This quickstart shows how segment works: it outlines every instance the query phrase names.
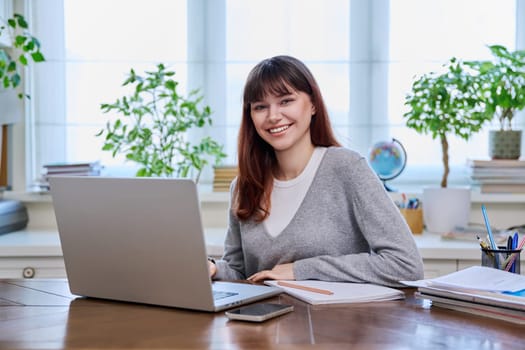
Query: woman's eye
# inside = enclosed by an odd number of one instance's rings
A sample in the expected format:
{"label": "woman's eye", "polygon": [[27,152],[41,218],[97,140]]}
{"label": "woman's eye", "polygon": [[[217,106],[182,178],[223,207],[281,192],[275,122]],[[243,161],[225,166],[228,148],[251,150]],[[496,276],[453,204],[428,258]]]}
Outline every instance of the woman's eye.
{"label": "woman's eye", "polygon": [[290,99],[285,99],[281,101],[282,106],[283,105],[286,105],[292,102],[294,100]]}
{"label": "woman's eye", "polygon": [[263,105],[255,105],[253,108],[253,110],[258,111],[260,111],[264,109],[266,107]]}

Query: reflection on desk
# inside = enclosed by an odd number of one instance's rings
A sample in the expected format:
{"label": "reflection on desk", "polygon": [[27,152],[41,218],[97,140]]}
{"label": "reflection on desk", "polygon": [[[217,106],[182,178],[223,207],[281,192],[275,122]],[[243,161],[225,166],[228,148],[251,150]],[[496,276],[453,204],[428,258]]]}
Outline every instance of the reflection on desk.
{"label": "reflection on desk", "polygon": [[416,300],[413,296],[414,289],[406,289],[407,300],[359,304],[323,306],[311,306],[284,294],[267,301],[294,304],[294,312],[279,317],[259,324],[228,320],[223,313],[209,313],[76,297],[69,293],[66,280],[50,280],[0,280],[0,348],[18,349],[93,348],[105,349],[120,348],[190,348],[195,349],[268,348],[278,346],[297,348],[311,345],[327,349],[356,347],[370,349],[407,348],[422,349],[426,348],[477,349],[489,348],[514,349],[523,347],[522,328],[517,325],[444,309],[431,308],[428,301]]}

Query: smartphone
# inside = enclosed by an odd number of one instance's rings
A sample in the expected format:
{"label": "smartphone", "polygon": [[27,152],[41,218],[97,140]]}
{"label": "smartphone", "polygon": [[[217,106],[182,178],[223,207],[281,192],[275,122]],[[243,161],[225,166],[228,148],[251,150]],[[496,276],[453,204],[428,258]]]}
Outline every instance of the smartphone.
{"label": "smartphone", "polygon": [[234,310],[226,311],[225,314],[229,319],[235,320],[239,320],[255,322],[261,322],[274,317],[293,311],[293,305],[270,303],[259,303],[242,307]]}

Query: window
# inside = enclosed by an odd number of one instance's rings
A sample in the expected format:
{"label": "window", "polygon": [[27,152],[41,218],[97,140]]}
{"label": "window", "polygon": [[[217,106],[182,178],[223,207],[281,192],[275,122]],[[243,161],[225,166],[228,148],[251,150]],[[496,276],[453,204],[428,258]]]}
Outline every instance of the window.
{"label": "window", "polygon": [[162,62],[175,69],[183,92],[187,84],[187,9],[185,0],[111,0],[64,0],[51,3],[33,1],[33,17],[36,31],[35,35],[41,39],[47,61],[34,66],[33,116],[33,138],[28,152],[32,159],[30,181],[38,179],[43,164],[51,162],[100,160],[107,168],[115,170],[115,166],[124,164],[123,156],[113,159],[110,152],[101,151],[103,139],[94,137],[110,117],[116,117],[101,112],[100,104],[113,102],[125,92],[122,84],[132,67],[138,72],[153,68],[157,63]]}
{"label": "window", "polygon": [[[418,178],[424,181],[430,180],[437,185],[442,173],[440,140],[433,140],[427,135],[420,135],[405,127],[402,115],[406,111],[403,104],[405,93],[410,89],[413,77],[417,74],[438,70],[451,56],[467,60],[482,59],[492,59],[487,45],[502,44],[513,50],[516,42],[516,3],[512,1],[478,0],[465,0],[461,1],[447,0],[421,1],[413,0],[390,0],[389,59],[385,68],[388,72],[388,120],[390,135],[402,141],[407,150],[409,163],[403,177],[413,182]],[[465,168],[466,158],[488,158],[488,128],[486,130],[477,134],[468,142],[453,136],[449,137],[451,172],[448,179],[452,183],[467,183],[469,176]]]}
{"label": "window", "polygon": [[[525,7],[513,0],[371,0],[84,0],[58,0],[51,2],[30,1],[35,35],[41,39],[48,62],[34,66],[32,77],[32,106],[26,141],[27,186],[38,177],[43,163],[59,161],[79,161],[99,159],[111,170],[123,165],[123,158],[113,159],[109,153],[101,151],[102,139],[93,137],[110,116],[100,113],[99,104],[113,101],[123,93],[121,84],[130,68],[140,71],[162,62],[174,68],[184,89],[200,88],[214,113],[214,127],[207,132],[224,144],[229,163],[235,163],[237,129],[240,121],[242,88],[248,71],[260,60],[278,54],[290,54],[304,60],[316,76],[326,100],[337,136],[344,145],[365,154],[374,142],[394,137],[403,143],[408,153],[408,168],[394,183],[438,183],[441,171],[440,144],[426,135],[419,135],[404,126],[404,98],[414,76],[437,68],[452,56],[468,59],[485,59],[490,57],[487,44],[500,43],[512,49],[525,46],[525,37],[515,37],[525,20]],[[487,132],[480,132],[468,143],[458,139],[451,139],[451,183],[468,183],[464,165],[466,157],[487,158]],[[203,175],[203,182],[212,181],[210,172]]]}

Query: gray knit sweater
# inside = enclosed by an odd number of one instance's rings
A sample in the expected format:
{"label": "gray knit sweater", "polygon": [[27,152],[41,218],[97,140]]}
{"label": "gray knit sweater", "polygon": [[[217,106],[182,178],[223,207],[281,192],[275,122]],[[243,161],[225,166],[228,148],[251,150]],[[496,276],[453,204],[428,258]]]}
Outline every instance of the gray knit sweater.
{"label": "gray knit sweater", "polygon": [[364,158],[355,152],[344,148],[330,147],[325,154],[311,185],[301,205],[289,224],[276,238],[266,233],[263,224],[252,221],[239,221],[230,208],[229,223],[223,258],[217,261],[217,273],[214,279],[244,279],[258,271],[272,269],[275,265],[293,262],[294,275],[297,280],[314,279],[328,281],[343,281],[398,286],[400,280],[415,280],[423,278],[423,263],[410,230],[381,183]]}

